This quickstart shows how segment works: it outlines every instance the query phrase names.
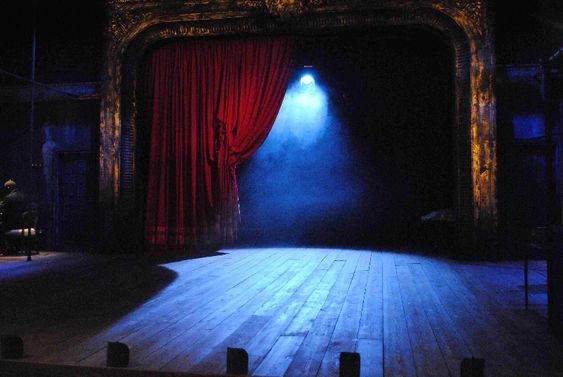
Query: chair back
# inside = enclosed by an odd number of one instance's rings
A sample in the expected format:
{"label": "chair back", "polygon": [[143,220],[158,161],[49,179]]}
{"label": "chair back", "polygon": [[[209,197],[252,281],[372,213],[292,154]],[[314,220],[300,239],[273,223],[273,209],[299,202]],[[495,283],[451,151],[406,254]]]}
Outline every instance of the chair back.
{"label": "chair back", "polygon": [[28,210],[28,211],[23,212],[22,217],[23,223],[23,227],[27,229],[28,228],[36,228],[36,227],[38,220],[38,216],[37,211],[32,210]]}

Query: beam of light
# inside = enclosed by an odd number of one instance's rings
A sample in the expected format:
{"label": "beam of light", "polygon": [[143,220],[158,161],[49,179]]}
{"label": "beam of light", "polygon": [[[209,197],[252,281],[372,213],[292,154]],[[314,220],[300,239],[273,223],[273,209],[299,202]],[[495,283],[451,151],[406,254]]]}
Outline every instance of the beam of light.
{"label": "beam of light", "polygon": [[273,128],[262,146],[244,167],[244,171],[239,176],[242,221],[239,234],[239,242],[247,239],[255,243],[258,237],[263,237],[262,241],[277,244],[298,244],[303,242],[318,229],[341,222],[340,215],[357,206],[362,195],[363,185],[355,167],[354,154],[350,147],[348,135],[324,87],[317,81],[315,85],[301,85],[299,77],[288,88]]}
{"label": "beam of light", "polygon": [[330,121],[327,96],[324,89],[319,85],[301,85],[301,80],[289,87],[284,98],[283,102],[273,127],[269,138],[280,141],[289,142],[300,145],[304,148],[308,147],[315,143],[325,132]]}

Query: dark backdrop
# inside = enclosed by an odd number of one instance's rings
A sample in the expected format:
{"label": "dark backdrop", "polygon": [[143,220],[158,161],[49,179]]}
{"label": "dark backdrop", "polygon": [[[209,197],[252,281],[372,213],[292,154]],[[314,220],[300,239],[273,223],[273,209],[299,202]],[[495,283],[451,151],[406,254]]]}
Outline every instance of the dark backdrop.
{"label": "dark backdrop", "polygon": [[[392,245],[410,245],[427,239],[421,232],[419,217],[431,211],[443,208],[452,208],[455,186],[453,155],[453,108],[454,104],[452,52],[448,44],[438,36],[425,30],[402,28],[385,28],[331,36],[303,37],[295,65],[294,82],[298,80],[304,65],[311,65],[319,86],[324,89],[327,97],[326,121],[323,126],[308,128],[309,119],[301,114],[285,115],[286,121],[277,123],[265,144],[247,163],[239,167],[240,202],[242,221],[238,245],[288,244],[365,246]],[[292,131],[284,135],[283,126]]]}

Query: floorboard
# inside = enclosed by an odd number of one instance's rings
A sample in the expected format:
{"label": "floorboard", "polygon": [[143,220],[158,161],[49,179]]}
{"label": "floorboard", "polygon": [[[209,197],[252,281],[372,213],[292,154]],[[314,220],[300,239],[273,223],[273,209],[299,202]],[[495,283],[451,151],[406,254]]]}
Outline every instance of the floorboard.
{"label": "floorboard", "polygon": [[393,251],[316,248],[263,248],[259,249],[229,249],[213,255],[167,261],[135,255],[106,255],[45,252],[26,262],[24,257],[0,258],[0,333],[20,334],[25,344],[25,362],[97,367],[105,366],[107,341],[121,341],[130,347],[130,369],[209,374],[226,374],[226,347],[244,348],[249,353],[249,374],[257,376],[338,376],[339,352],[360,352],[362,376],[459,376],[461,359],[471,357],[485,358],[486,376],[563,376],[563,346],[548,332],[546,314],[545,263],[534,261],[530,270],[530,310],[524,310],[522,261],[492,262],[461,262],[438,256]]}

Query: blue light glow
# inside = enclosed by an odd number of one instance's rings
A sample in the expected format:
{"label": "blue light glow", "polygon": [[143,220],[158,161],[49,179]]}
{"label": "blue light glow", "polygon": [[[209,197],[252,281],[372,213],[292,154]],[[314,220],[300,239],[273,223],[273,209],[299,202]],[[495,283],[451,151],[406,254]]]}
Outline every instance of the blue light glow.
{"label": "blue light glow", "polygon": [[281,107],[274,125],[272,129],[270,138],[279,140],[290,141],[294,144],[298,144],[304,147],[308,146],[316,142],[325,132],[329,124],[327,95],[321,86],[317,85],[313,85],[301,86],[301,79],[299,84],[295,83],[288,88]]}
{"label": "blue light glow", "polygon": [[305,74],[301,77],[300,81],[300,85],[303,86],[315,85],[315,80],[313,76],[310,74]]}
{"label": "blue light glow", "polygon": [[512,120],[514,128],[514,139],[529,139],[534,138],[543,137],[545,133],[545,120],[543,114],[536,114],[533,113],[529,114],[517,114],[513,116]]}

